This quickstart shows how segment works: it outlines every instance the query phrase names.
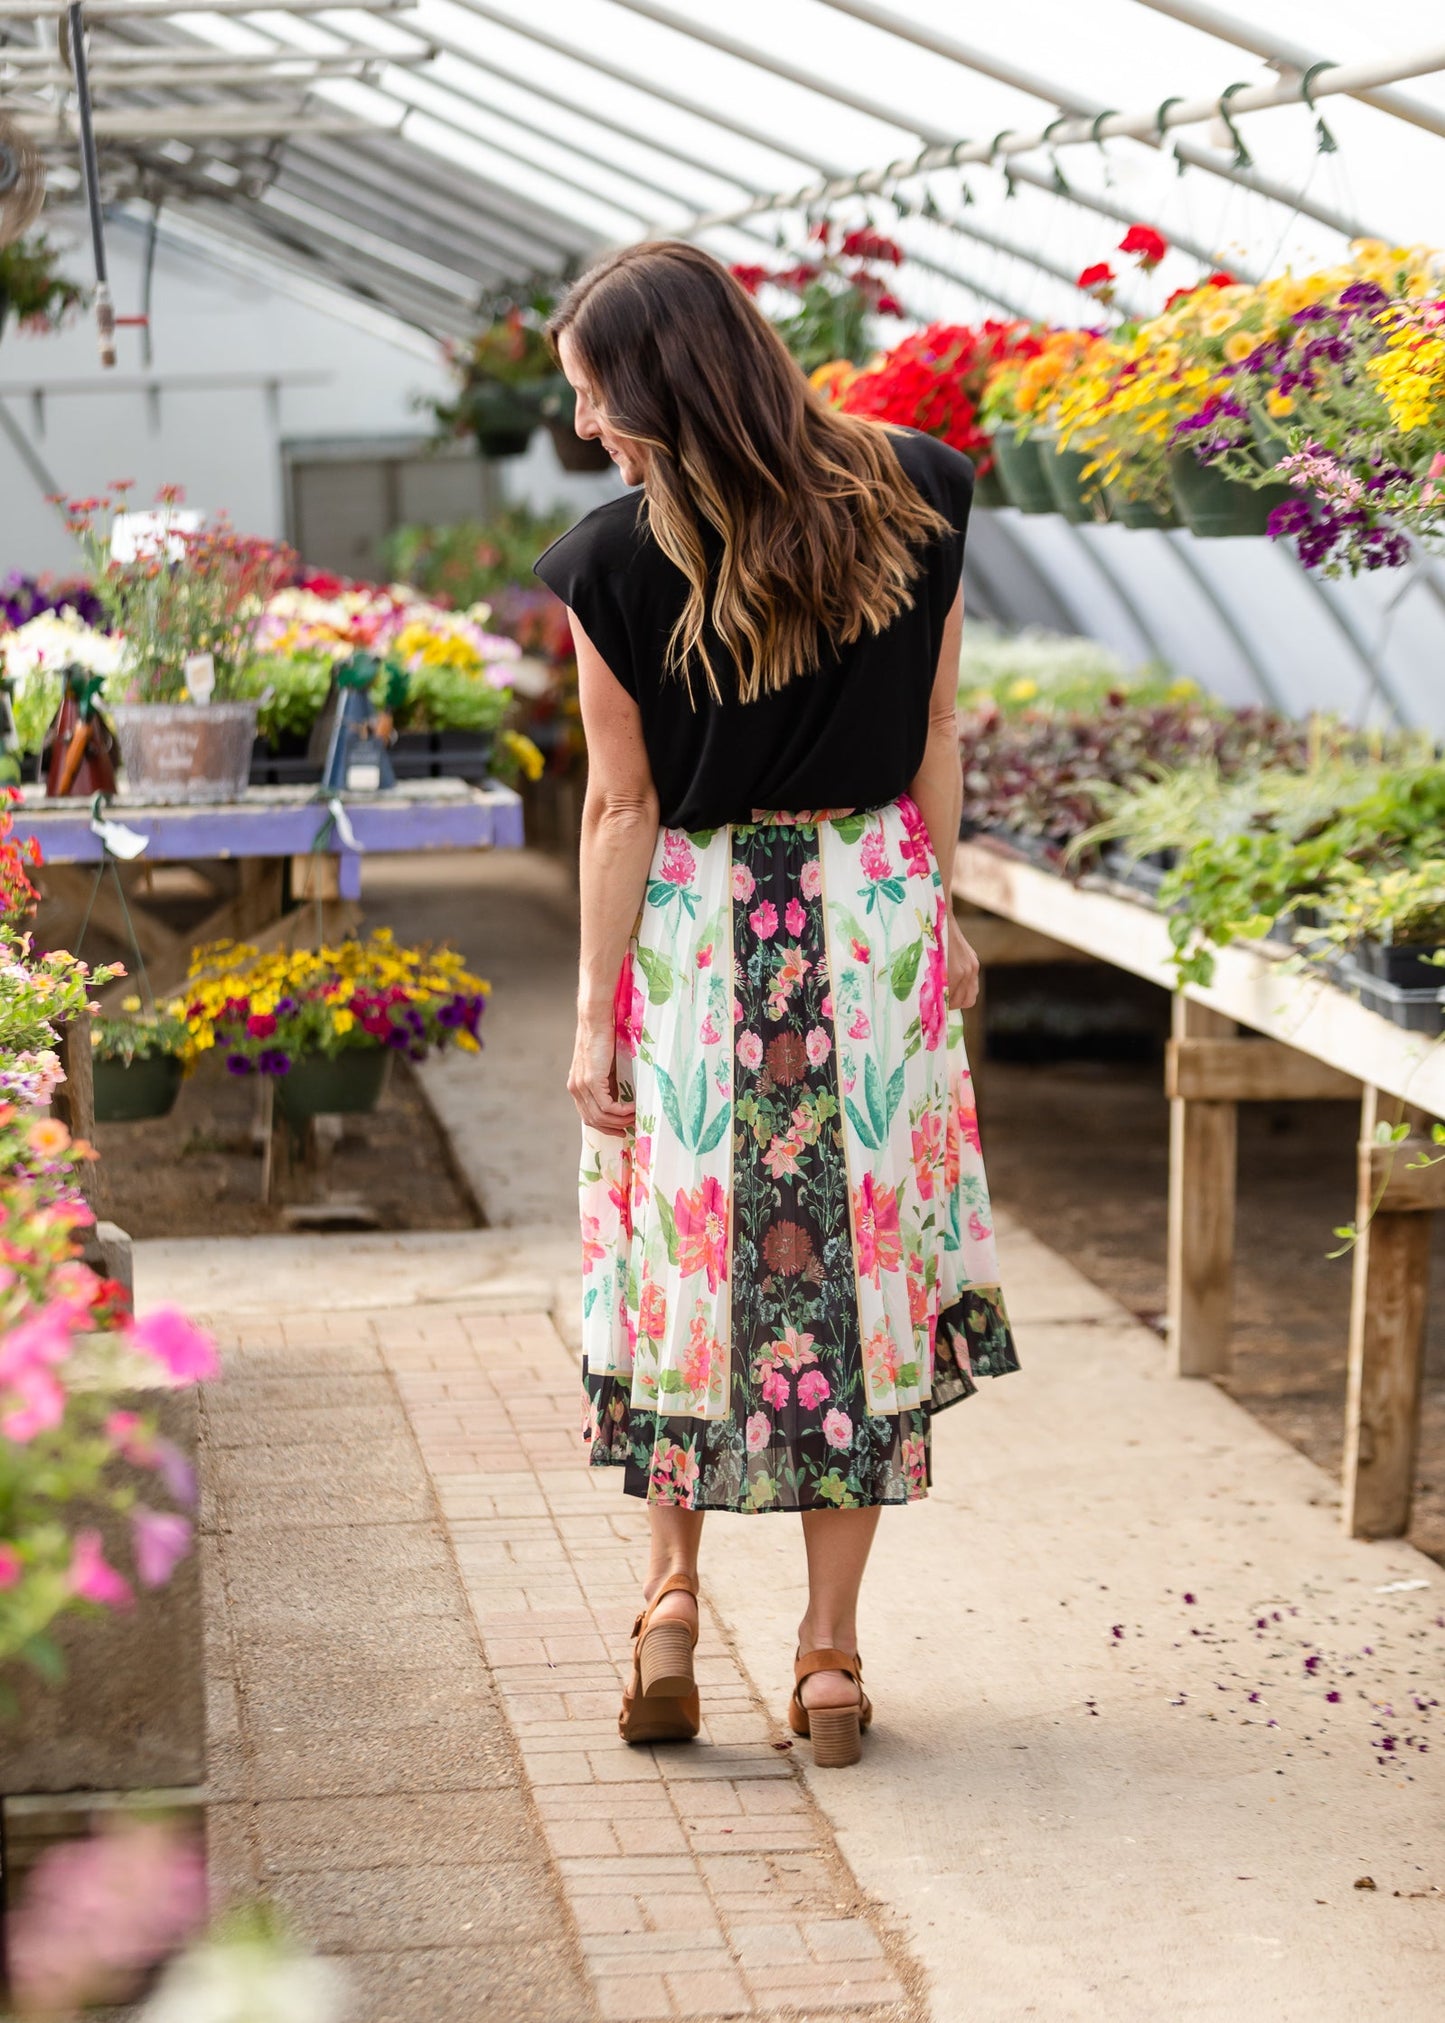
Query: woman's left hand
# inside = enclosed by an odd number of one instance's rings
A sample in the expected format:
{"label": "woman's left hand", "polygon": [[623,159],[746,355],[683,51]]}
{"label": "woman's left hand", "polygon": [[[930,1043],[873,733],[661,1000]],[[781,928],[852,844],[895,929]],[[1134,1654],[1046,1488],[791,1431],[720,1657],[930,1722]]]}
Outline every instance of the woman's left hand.
{"label": "woman's left hand", "polygon": [[950,1009],[966,1011],[976,1003],[979,991],[980,967],[977,955],[960,930],[955,917],[950,914],[949,919],[947,961],[948,1003]]}

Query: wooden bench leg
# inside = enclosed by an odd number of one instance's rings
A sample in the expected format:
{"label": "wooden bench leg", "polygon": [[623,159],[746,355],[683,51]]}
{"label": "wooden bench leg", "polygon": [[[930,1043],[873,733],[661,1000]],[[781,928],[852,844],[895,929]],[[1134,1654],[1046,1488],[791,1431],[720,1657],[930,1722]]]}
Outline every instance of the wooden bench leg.
{"label": "wooden bench leg", "polygon": [[1347,1534],[1365,1539],[1403,1536],[1409,1525],[1419,1435],[1420,1405],[1430,1265],[1432,1217],[1421,1209],[1371,1208],[1379,1195],[1379,1155],[1372,1152],[1379,1103],[1377,1091],[1367,1087],[1363,1101],[1357,1219],[1360,1234],[1354,1248],[1342,1513]]}
{"label": "wooden bench leg", "polygon": [[[1172,1370],[1178,1376],[1209,1376],[1228,1370],[1232,1326],[1237,1145],[1237,1105],[1231,1101],[1205,1101],[1171,1098],[1170,1169],[1169,1175],[1167,1328]],[[1236,1033],[1236,1021],[1176,994],[1173,1003],[1174,1039],[1225,1037]]]}

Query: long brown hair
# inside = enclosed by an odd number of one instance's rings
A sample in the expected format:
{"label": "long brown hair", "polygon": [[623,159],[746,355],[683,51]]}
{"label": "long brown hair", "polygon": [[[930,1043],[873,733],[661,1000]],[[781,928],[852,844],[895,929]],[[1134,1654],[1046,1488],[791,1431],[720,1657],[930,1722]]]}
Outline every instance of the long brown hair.
{"label": "long brown hair", "polygon": [[[752,700],[819,666],[825,642],[836,650],[883,629],[912,602],[923,544],[947,526],[907,478],[883,428],[831,410],[810,386],[774,329],[740,284],[710,254],[683,241],[635,244],[605,257],[572,286],[547,327],[553,347],[568,332],[608,426],[647,447],[646,508],[653,536],[688,580],[688,598],[668,644],[668,667],[690,684],[693,664],[701,667],[712,695],[723,698],[704,636],[708,619],[737,665],[742,700]],[[721,537],[721,561],[710,571],[705,525]]]}

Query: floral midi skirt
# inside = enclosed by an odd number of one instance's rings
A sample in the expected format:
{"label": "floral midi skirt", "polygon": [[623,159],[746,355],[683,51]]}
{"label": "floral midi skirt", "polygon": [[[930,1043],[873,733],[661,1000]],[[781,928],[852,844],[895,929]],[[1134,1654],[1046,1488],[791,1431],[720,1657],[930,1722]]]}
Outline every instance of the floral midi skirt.
{"label": "floral midi skirt", "polygon": [[586,1131],[581,1171],[586,1427],[593,1465],[623,1465],[628,1493],[697,1510],[810,1510],[913,1501],[928,1492],[931,1414],[973,1393],[976,1378],[1018,1368],[1002,1298],[961,1018],[946,1009],[946,896],[921,813],[909,797],[868,813],[773,815],[707,834],[662,831],[617,996],[617,1084],[636,1104],[635,1128],[623,1139]]}

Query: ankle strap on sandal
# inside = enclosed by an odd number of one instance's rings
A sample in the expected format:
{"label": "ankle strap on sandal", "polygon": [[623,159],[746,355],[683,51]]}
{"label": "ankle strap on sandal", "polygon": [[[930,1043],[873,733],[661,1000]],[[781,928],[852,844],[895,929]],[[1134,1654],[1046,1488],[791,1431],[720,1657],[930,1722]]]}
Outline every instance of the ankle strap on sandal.
{"label": "ankle strap on sandal", "polygon": [[821,1648],[799,1655],[795,1661],[795,1686],[800,1686],[806,1678],[822,1671],[840,1671],[854,1678],[862,1689],[861,1655],[831,1648]]}
{"label": "ankle strap on sandal", "polygon": [[666,1577],[656,1591],[639,1612],[634,1623],[632,1634],[634,1639],[642,1634],[657,1606],[666,1595],[673,1592],[684,1592],[699,1600],[699,1586],[695,1577],[684,1573],[676,1573]]}

